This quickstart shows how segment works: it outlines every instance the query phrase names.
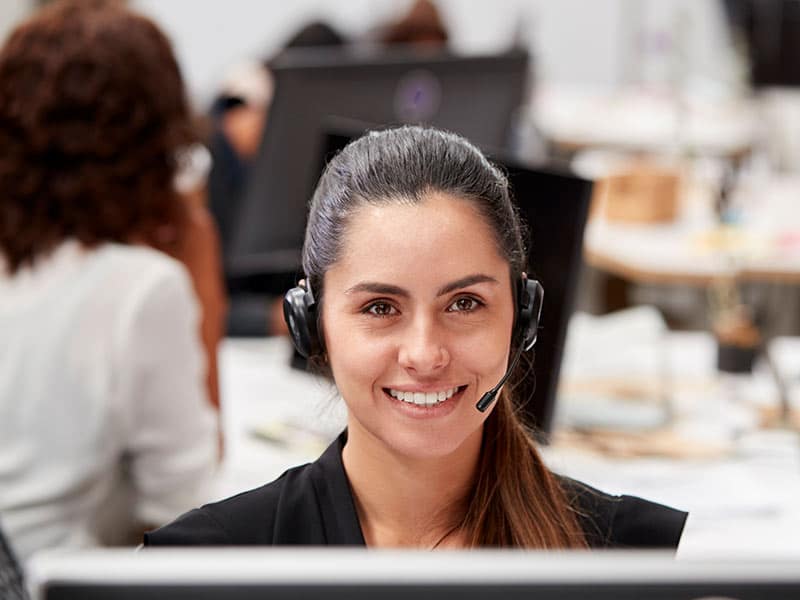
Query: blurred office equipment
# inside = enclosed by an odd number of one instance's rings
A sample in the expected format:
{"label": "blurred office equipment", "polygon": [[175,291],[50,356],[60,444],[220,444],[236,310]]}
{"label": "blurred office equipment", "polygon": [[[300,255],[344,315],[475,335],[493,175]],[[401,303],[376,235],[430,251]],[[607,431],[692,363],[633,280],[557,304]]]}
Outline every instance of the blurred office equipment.
{"label": "blurred office equipment", "polygon": [[731,199],[732,222],[721,224],[714,210],[714,185],[702,180],[698,170],[685,170],[682,194],[674,220],[668,223],[624,223],[611,219],[600,210],[587,229],[586,250],[589,262],[623,276],[639,282],[706,285],[719,277],[734,274],[741,280],[781,282],[794,284],[800,282],[800,221],[795,206],[797,194],[800,189],[800,178],[759,175],[743,175]]}
{"label": "blurred office equipment", "polygon": [[551,86],[542,89],[536,96],[535,124],[550,142],[552,151],[561,156],[571,156],[580,150],[601,148],[646,155],[673,155],[687,153],[693,156],[706,156],[736,158],[743,156],[750,150],[757,135],[757,109],[751,102],[741,98],[718,98],[701,94],[687,94],[682,89],[671,89],[669,93],[658,93],[633,87],[608,90],[574,86]]}
{"label": "blurred office equipment", "polygon": [[275,92],[262,142],[234,229],[228,236],[232,241],[227,258],[227,271],[231,277],[247,280],[248,287],[281,294],[297,275],[308,203],[315,183],[325,121],[333,116],[356,119],[376,125],[407,123],[427,123],[457,132],[486,149],[506,148],[510,141],[514,112],[523,101],[528,61],[527,53],[517,51],[501,55],[464,57],[407,50],[383,50],[379,52],[300,49],[281,55],[271,66],[275,79]]}
{"label": "blurred office equipment", "polygon": [[800,5],[797,0],[724,0],[726,18],[735,50],[749,84],[754,92],[760,110],[762,123],[758,148],[765,153],[772,168],[779,171],[797,172],[800,168],[800,89]]}
{"label": "blurred office equipment", "polygon": [[749,65],[750,82],[754,88],[773,86],[800,86],[800,3],[796,0],[724,0],[725,13],[735,38],[735,43],[743,44]]}
{"label": "blurred office equipment", "polygon": [[667,326],[659,311],[652,306],[639,306],[598,316],[580,312],[572,317],[565,346],[557,406],[557,426],[583,430],[608,430],[616,432],[652,432],[669,425],[671,413],[669,366],[667,360]]}
{"label": "blurred office equipment", "polygon": [[539,280],[545,288],[545,298],[532,375],[520,384],[529,400],[525,408],[530,421],[545,435],[551,431],[563,350],[567,328],[575,303],[575,295],[582,264],[583,238],[593,183],[568,173],[527,168],[505,160],[504,165],[507,171],[517,206],[529,229],[529,237],[525,244],[528,250],[528,273]]}
{"label": "blurred office equipment", "polygon": [[800,567],[796,561],[707,561],[681,562],[660,554],[479,551],[467,552],[375,551],[346,549],[259,550],[151,549],[134,555],[108,551],[43,556],[33,565],[32,574],[38,600],[66,600],[107,597],[123,600],[154,596],[165,600],[225,598],[231,600],[270,598],[321,600],[385,598],[389,600],[412,597],[424,600],[463,598],[467,600],[480,599],[599,600],[733,598],[740,600],[795,600],[800,594]]}
{"label": "blurred office equipment", "polygon": [[[800,220],[796,207],[800,178],[792,174],[741,172],[737,178],[735,187],[726,194],[724,210],[719,210],[720,177],[704,171],[704,165],[700,162],[682,167],[675,214],[670,222],[626,222],[612,217],[607,210],[608,197],[595,197],[593,216],[586,228],[585,255],[588,265],[638,287],[629,289],[628,302],[635,298],[661,306],[674,322],[688,321],[695,328],[720,327],[720,317],[730,317],[731,311],[719,311],[720,282],[735,290],[765,339],[775,334],[792,334],[798,331],[796,287],[800,280]],[[693,305],[669,304],[669,290],[680,291],[685,299],[694,291]]]}

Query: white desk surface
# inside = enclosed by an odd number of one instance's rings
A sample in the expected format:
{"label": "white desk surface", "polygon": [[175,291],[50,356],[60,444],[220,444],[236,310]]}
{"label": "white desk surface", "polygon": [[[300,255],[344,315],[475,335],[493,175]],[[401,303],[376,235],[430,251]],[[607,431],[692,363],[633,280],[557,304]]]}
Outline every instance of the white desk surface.
{"label": "white desk surface", "polygon": [[[749,379],[715,377],[713,343],[706,333],[669,335],[665,346],[673,381],[689,381],[689,385],[672,385],[676,427],[690,438],[732,442],[731,451],[715,458],[680,459],[661,457],[622,458],[558,443],[542,450],[547,463],[558,472],[577,478],[608,492],[638,495],[692,512],[678,554],[682,557],[800,557],[800,446],[797,431],[759,430],[751,426],[743,397],[755,398],[756,402],[774,402],[774,389],[761,373]],[[287,468],[314,460],[345,423],[342,405],[329,383],[289,368],[290,342],[282,338],[224,340],[219,356],[227,452],[211,499],[221,498],[271,481]],[[786,374],[796,405],[800,407],[800,338],[776,341],[779,367]],[[291,421],[322,432],[284,445],[260,440],[251,431],[265,424]]]}
{"label": "white desk surface", "polygon": [[[716,229],[715,202],[724,166],[719,157],[735,155],[751,145],[759,133],[756,104],[745,99],[715,100],[699,96],[686,98],[640,89],[603,90],[564,86],[549,86],[537,92],[534,113],[537,126],[551,141],[580,150],[573,161],[575,171],[588,179],[597,179],[630,166],[634,156],[644,153],[654,163],[678,170],[682,180],[678,218],[667,224],[633,224],[610,222],[599,216],[589,221],[585,236],[585,257],[590,264],[635,282],[704,285],[713,278],[730,274],[733,268],[742,279],[800,283],[800,215],[796,200],[800,191],[800,177],[757,172],[767,164],[754,166],[749,173],[742,173],[732,196],[737,230],[722,236]],[[697,158],[690,164],[678,158],[689,148]]]}

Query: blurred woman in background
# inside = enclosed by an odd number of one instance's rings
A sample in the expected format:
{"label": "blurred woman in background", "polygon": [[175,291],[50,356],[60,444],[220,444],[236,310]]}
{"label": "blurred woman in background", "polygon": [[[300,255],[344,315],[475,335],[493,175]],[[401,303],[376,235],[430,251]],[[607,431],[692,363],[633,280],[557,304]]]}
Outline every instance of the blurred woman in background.
{"label": "blurred woman in background", "polygon": [[215,407],[218,403],[215,354],[225,308],[216,231],[203,205],[197,170],[203,163],[202,150],[191,150],[195,141],[181,74],[167,38],[152,22],[108,1],[54,3],[17,28],[0,51],[0,286],[0,512],[12,545],[23,560],[39,549],[66,546],[78,547],[120,542],[141,526],[164,522],[196,502],[218,458]]}

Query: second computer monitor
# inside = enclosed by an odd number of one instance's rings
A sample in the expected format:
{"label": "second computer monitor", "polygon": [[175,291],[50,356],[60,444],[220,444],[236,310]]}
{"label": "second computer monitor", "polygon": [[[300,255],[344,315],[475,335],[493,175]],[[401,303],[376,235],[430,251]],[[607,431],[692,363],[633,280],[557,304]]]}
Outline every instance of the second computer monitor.
{"label": "second computer monitor", "polygon": [[406,123],[428,124],[459,133],[484,148],[507,148],[512,134],[512,120],[523,101],[528,67],[528,55],[520,50],[499,55],[467,57],[406,51],[385,51],[365,54],[346,50],[314,49],[289,52],[271,66],[275,79],[275,92],[263,138],[230,238],[226,268],[231,277],[249,277],[261,274],[292,273],[298,270],[305,227],[308,202],[319,174],[319,160],[326,124],[337,118],[353,119],[376,126]]}

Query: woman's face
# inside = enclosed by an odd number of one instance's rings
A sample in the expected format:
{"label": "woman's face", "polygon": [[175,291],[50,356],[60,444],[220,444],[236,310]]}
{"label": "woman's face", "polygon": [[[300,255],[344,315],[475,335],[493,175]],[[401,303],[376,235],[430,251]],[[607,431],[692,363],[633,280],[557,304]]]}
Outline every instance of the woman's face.
{"label": "woman's face", "polygon": [[362,207],[350,220],[339,261],[325,274],[322,310],[325,344],[335,381],[348,407],[350,436],[369,439],[402,456],[421,458],[450,455],[469,440],[479,445],[483,422],[490,411],[482,414],[474,407],[480,396],[499,382],[507,367],[514,309],[508,263],[498,252],[491,229],[469,202],[441,193],[433,193],[416,205],[392,204]]}

